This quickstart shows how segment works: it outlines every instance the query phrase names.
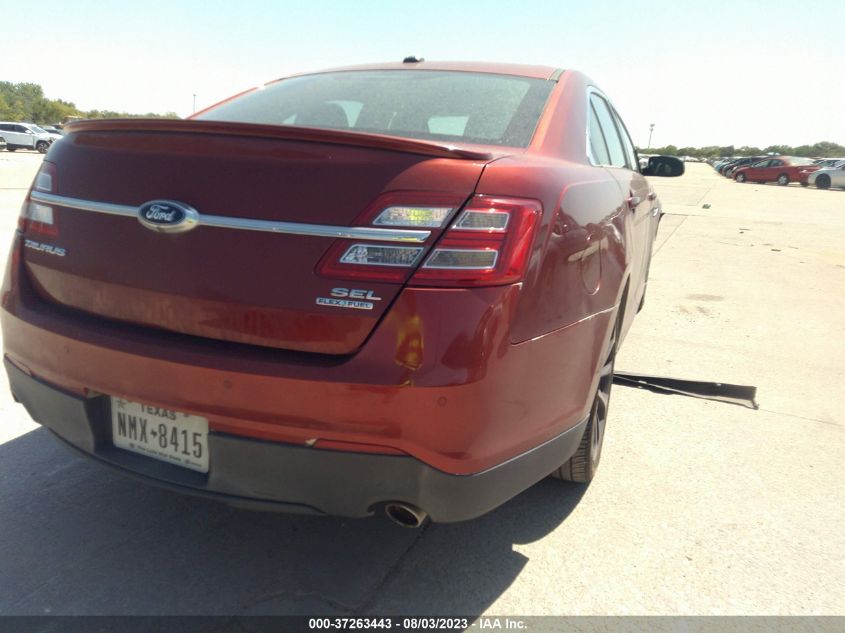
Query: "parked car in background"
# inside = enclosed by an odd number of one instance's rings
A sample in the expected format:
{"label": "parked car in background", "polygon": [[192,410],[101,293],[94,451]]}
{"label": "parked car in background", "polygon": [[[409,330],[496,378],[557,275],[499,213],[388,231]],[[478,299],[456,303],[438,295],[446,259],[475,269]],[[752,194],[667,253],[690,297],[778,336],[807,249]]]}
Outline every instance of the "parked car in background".
{"label": "parked car in background", "polygon": [[734,159],[729,161],[722,161],[716,166],[716,170],[720,175],[724,175],[725,171],[731,166],[735,164],[738,159]]}
{"label": "parked car in background", "polygon": [[827,189],[833,187],[840,187],[845,188],[845,160],[841,160],[833,165],[819,169],[807,175],[807,180],[809,185],[814,185],[820,189]]}
{"label": "parked car in background", "polygon": [[742,157],[724,157],[715,161],[712,166],[715,170],[721,174],[722,168],[729,164]]}
{"label": "parked car in background", "polygon": [[734,179],[738,182],[743,183],[748,181],[761,183],[770,182],[776,182],[780,185],[785,186],[792,182],[799,182],[801,169],[812,170],[816,169],[811,158],[784,156],[778,156],[771,158],[767,158],[752,165],[739,168],[734,172]]}
{"label": "parked car in background", "polygon": [[46,134],[51,138],[51,143],[61,139],[64,136],[61,134],[49,131],[42,127],[37,125],[32,124],[32,129],[38,133]]}
{"label": "parked car in background", "polygon": [[[720,164],[717,170],[721,175],[727,176],[728,171],[732,168],[737,165],[747,157],[739,157],[729,160],[725,161]],[[743,164],[750,164],[748,161]]]}
{"label": "parked car in background", "polygon": [[61,129],[54,126],[42,125],[40,127],[49,133],[59,136],[64,136],[64,132]]}
{"label": "parked car in background", "polygon": [[809,176],[819,170],[830,167],[838,167],[840,163],[845,162],[845,158],[825,158],[823,159],[814,159],[813,164],[800,170],[799,175],[799,182],[801,186],[806,187],[810,185]]}
{"label": "parked car in background", "polygon": [[753,165],[768,158],[764,156],[754,156],[752,157],[745,157],[737,160],[730,163],[722,169],[722,174],[728,178],[732,178],[736,171],[741,167]]}
{"label": "parked car in background", "polygon": [[47,152],[54,139],[46,132],[34,124],[15,122],[0,122],[0,132],[6,140],[7,144],[7,150],[13,152],[19,149],[33,149],[43,154]]}
{"label": "parked car in background", "polygon": [[840,162],[845,161],[845,157],[839,157],[837,158],[832,158],[814,159],[813,164],[817,166],[821,169],[823,168],[835,166]]}
{"label": "parked car in background", "polygon": [[601,455],[616,353],[643,301],[661,208],[647,175],[681,176],[685,165],[677,158],[653,156],[644,171],[619,113],[592,81],[578,71],[500,64],[422,62],[412,58],[405,63],[355,67],[281,79],[181,120],[93,120],[72,124],[44,162],[27,197],[2,292],[2,330],[11,391],[35,419],[87,456],[176,489],[258,508],[363,516],[382,511],[401,525],[467,520],[487,512],[548,475],[585,483],[593,478]]}

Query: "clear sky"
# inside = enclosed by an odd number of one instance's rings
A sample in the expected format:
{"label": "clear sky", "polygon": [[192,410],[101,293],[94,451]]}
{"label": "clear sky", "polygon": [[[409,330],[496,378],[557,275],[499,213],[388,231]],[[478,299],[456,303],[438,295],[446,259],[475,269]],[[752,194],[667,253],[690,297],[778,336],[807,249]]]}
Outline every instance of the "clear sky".
{"label": "clear sky", "polygon": [[0,50],[0,80],[41,83],[48,97],[70,100],[83,109],[192,113],[194,93],[198,110],[240,90],[287,74],[349,64],[400,60],[409,53],[435,60],[473,60],[530,63],[578,69],[588,74],[614,101],[638,145],[647,146],[649,123],[655,123],[652,146],[810,144],[824,140],[845,143],[845,2],[836,1],[724,0],[533,2],[529,0],[411,0],[189,1],[40,0],[34,4],[0,0],[1,16],[17,15],[14,29],[6,19]]}

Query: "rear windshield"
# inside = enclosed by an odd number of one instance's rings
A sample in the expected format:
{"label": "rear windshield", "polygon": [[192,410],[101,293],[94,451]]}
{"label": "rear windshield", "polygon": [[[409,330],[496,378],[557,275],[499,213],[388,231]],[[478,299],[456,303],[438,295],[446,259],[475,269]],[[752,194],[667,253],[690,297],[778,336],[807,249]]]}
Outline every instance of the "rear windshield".
{"label": "rear windshield", "polygon": [[529,143],[554,83],[549,81],[518,76],[461,72],[382,70],[378,71],[349,71],[309,75],[282,80],[219,105],[199,115],[195,119],[337,129],[391,135],[418,139],[524,147]]}

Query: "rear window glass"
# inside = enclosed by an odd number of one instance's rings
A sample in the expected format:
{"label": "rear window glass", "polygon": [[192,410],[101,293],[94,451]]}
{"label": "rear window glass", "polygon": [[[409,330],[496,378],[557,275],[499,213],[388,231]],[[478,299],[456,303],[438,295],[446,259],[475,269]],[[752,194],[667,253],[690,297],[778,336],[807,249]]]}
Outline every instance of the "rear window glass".
{"label": "rear window glass", "polygon": [[554,82],[518,76],[460,72],[385,70],[381,71],[349,71],[309,75],[282,80],[212,108],[195,118],[205,120],[316,127],[374,133],[428,140],[451,141],[521,147],[528,146]]}

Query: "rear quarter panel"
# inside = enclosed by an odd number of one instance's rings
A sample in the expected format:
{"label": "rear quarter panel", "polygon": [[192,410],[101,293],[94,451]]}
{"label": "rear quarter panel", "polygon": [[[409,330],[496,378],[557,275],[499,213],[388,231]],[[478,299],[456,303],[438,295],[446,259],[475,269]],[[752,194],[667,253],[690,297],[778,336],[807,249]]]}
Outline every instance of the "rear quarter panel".
{"label": "rear quarter panel", "polygon": [[625,197],[616,178],[605,168],[591,165],[586,155],[587,89],[595,83],[580,72],[566,71],[561,76],[526,154],[497,160],[486,166],[476,192],[484,194],[521,196],[541,200],[544,210],[542,224],[537,236],[512,329],[511,340],[516,343],[540,336],[613,308],[620,299],[631,268],[634,240],[632,219],[623,208]]}
{"label": "rear quarter panel", "polygon": [[546,158],[528,159],[499,160],[486,168],[479,185],[479,193],[540,199],[544,209],[542,223],[536,238],[511,332],[511,341],[516,343],[543,335],[612,308],[619,299],[631,254],[626,248],[630,232],[621,204],[622,198],[617,180],[603,168],[561,162]]}

